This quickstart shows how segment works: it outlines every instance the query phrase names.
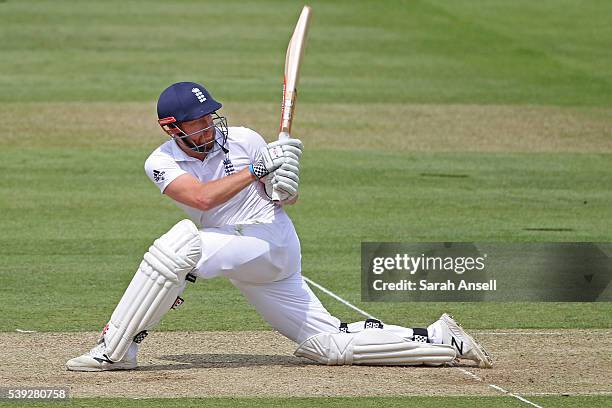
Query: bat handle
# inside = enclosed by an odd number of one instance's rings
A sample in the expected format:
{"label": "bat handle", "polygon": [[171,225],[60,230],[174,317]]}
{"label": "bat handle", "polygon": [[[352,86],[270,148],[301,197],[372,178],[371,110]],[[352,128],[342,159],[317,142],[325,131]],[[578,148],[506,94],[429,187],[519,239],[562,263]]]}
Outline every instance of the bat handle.
{"label": "bat handle", "polygon": [[290,138],[291,137],[289,133],[284,131],[282,131],[279,133],[278,140],[285,140]]}

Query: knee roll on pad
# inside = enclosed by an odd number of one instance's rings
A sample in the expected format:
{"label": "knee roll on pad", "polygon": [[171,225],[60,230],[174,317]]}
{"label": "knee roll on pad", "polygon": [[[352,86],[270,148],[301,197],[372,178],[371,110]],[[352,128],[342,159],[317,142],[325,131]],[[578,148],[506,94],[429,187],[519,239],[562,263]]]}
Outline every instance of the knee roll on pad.
{"label": "knee roll on pad", "polygon": [[112,362],[121,360],[137,334],[149,329],[157,324],[163,315],[171,309],[175,301],[185,288],[187,274],[193,270],[201,257],[202,246],[198,228],[189,220],[182,220],[154,242],[145,255],[135,275],[112,315],[103,337],[106,346],[107,356]]}
{"label": "knee roll on pad", "polygon": [[322,333],[311,337],[302,343],[295,352],[296,356],[308,358],[327,365],[439,365],[451,362],[456,356],[455,350],[451,346],[408,341],[388,331],[379,329],[366,329],[357,333]]}

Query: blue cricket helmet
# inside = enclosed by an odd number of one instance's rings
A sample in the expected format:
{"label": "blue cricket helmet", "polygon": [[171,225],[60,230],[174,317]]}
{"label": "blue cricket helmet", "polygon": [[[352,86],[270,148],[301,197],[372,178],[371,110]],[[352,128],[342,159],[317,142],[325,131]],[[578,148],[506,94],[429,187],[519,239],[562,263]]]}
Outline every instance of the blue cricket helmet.
{"label": "blue cricket helmet", "polygon": [[[226,118],[219,115],[215,112],[221,108],[222,104],[216,101],[203,85],[191,82],[180,82],[171,85],[162,92],[158,100],[157,106],[158,122],[162,128],[171,138],[182,140],[192,150],[199,153],[210,153],[220,149],[227,153],[225,146],[227,141],[228,131]],[[213,125],[190,134],[185,134],[180,127],[181,123],[198,119],[209,114],[213,114]],[[214,126],[216,134],[214,139],[198,145],[190,137]]]}
{"label": "blue cricket helmet", "polygon": [[159,97],[157,105],[157,109],[158,119],[168,122],[170,118],[174,118],[174,122],[182,122],[194,120],[219,110],[223,105],[216,101],[203,85],[192,82],[178,82],[170,86],[163,91]]}

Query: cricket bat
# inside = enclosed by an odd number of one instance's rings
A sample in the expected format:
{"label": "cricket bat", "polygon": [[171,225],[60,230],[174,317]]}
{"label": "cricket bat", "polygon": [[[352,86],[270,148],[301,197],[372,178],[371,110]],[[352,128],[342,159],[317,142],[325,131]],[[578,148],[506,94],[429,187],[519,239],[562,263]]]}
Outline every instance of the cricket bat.
{"label": "cricket bat", "polygon": [[[288,45],[285,61],[280,123],[279,140],[290,138],[297,94],[297,87],[301,62],[304,52],[311,15],[311,6],[304,6]],[[284,192],[274,189],[272,195],[273,200],[282,200],[288,198]]]}

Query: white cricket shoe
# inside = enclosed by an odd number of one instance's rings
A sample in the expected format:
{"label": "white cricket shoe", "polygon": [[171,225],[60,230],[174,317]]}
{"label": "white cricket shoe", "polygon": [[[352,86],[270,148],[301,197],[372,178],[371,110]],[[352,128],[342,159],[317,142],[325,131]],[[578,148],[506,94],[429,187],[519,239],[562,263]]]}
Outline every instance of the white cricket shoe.
{"label": "white cricket shoe", "polygon": [[127,353],[119,362],[111,362],[106,355],[106,350],[104,342],[101,342],[88,352],[78,357],[69,360],[66,364],[67,369],[71,371],[85,371],[92,372],[99,371],[122,370],[128,370],[137,368],[137,356],[138,346],[134,343],[130,346]]}
{"label": "white cricket shoe", "polygon": [[480,368],[491,368],[493,364],[491,357],[485,349],[476,340],[466,333],[456,321],[449,315],[444,312],[438,321],[442,329],[443,344],[450,345],[456,348],[457,358],[471,360],[476,362]]}

